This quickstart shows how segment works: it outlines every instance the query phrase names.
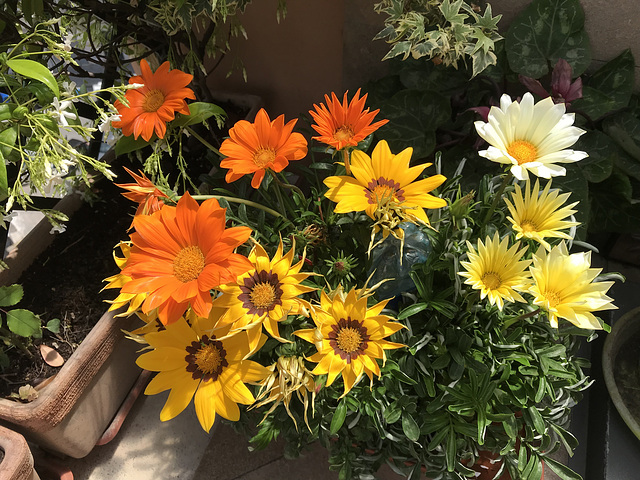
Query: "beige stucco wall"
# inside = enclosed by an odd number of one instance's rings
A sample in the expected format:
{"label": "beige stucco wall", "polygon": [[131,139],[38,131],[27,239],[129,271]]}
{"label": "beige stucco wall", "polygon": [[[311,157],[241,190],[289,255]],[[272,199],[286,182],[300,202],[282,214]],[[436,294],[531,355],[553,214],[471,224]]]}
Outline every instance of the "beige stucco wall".
{"label": "beige stucco wall", "polygon": [[[240,18],[249,38],[232,39],[230,55],[222,61],[218,69],[209,77],[209,86],[213,89],[256,94],[261,96],[267,109],[272,117],[283,113],[290,119],[308,111],[314,103],[322,102],[324,94],[334,91],[339,95],[347,89],[353,91],[367,81],[381,76],[388,71],[388,63],[380,61],[389,48],[384,41],[371,41],[383,25],[384,17],[373,12],[374,0],[287,0],[288,14],[278,25],[276,18],[277,0],[254,0]],[[585,25],[592,44],[594,64],[602,63],[618,55],[626,48],[630,48],[640,66],[640,0],[581,0],[585,13]],[[529,0],[492,0],[493,12],[504,14],[500,26],[505,30],[516,14],[529,4]],[[235,56],[243,60],[249,79],[245,82],[237,71],[226,77]],[[640,88],[640,68],[636,67],[636,85]]]}

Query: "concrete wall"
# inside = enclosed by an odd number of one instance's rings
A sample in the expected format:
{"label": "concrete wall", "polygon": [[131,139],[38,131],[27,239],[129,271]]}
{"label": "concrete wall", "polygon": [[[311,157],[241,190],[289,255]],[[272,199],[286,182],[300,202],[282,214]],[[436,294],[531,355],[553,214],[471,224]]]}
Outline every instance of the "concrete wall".
{"label": "concrete wall", "polygon": [[[279,24],[276,20],[277,0],[254,0],[240,19],[246,30],[248,38],[232,39],[231,54],[223,60],[209,79],[210,88],[218,90],[253,93],[261,96],[271,117],[284,113],[287,120],[307,112],[316,103],[323,101],[323,95],[333,91],[340,96],[347,88],[352,92],[368,80],[378,78],[388,72],[388,63],[380,61],[389,48],[383,40],[372,42],[374,35],[382,29],[384,17],[373,12],[374,0],[287,0],[288,14]],[[586,16],[585,25],[591,41],[595,64],[602,63],[614,57],[629,47],[640,65],[640,0],[581,0]],[[500,26],[504,31],[516,15],[529,4],[529,0],[492,0],[493,12],[504,14]],[[226,77],[236,56],[244,62],[248,76],[246,84],[238,71]],[[637,68],[636,85],[640,87],[640,69]]]}

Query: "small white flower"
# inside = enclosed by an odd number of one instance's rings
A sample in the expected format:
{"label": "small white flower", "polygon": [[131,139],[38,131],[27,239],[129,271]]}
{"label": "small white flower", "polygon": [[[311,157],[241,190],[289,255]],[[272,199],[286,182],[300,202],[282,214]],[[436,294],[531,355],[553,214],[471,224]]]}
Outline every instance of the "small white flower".
{"label": "small white flower", "polygon": [[479,155],[499,163],[512,165],[510,170],[519,181],[529,179],[528,171],[539,177],[547,178],[566,175],[565,168],[555,164],[576,162],[588,156],[586,152],[569,149],[585,131],[574,126],[574,114],[566,114],[564,103],[555,104],[549,96],[534,105],[534,98],[530,93],[526,93],[520,102],[515,102],[506,94],[500,98],[500,107],[492,107],[488,116],[488,122],[476,121],[475,126],[478,134],[491,145],[487,149],[479,151]]}
{"label": "small white flower", "polygon": [[62,224],[58,224],[53,226],[50,231],[50,234],[63,233],[66,231],[66,225]]}
{"label": "small white flower", "polygon": [[141,88],[145,86],[145,84],[134,83],[125,86],[126,89],[137,89]]}
{"label": "small white flower", "polygon": [[109,116],[103,113],[101,116],[102,121],[99,125],[98,127],[99,131],[103,133],[104,134],[109,132],[111,128],[111,122],[118,121],[122,120],[120,115],[111,115]]}
{"label": "small white flower", "polygon": [[58,98],[54,97],[52,104],[53,111],[51,113],[54,117],[59,118],[61,125],[68,127],[69,125],[67,119],[73,120],[77,119],[76,114],[66,111],[72,104],[72,102],[68,100],[60,102]]}

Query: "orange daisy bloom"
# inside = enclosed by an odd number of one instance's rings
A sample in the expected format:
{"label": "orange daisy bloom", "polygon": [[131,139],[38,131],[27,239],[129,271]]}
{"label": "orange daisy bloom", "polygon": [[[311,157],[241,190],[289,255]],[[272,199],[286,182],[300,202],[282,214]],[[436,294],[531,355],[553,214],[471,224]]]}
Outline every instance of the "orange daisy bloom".
{"label": "orange daisy bloom", "polygon": [[164,62],[153,74],[146,60],[142,59],[140,65],[142,75],[129,78],[129,84],[143,84],[144,86],[140,88],[128,90],[125,95],[128,106],[117,100],[114,104],[120,116],[121,120],[112,122],[113,127],[121,128],[124,135],[129,136],[133,134],[136,139],[140,136],[146,141],[150,140],[154,132],[159,138],[163,138],[166,132],[166,122],[173,120],[176,112],[189,116],[190,112],[185,98],[195,99],[195,93],[190,89],[185,87],[192,81],[193,76],[176,69],[170,71],[169,62]]}
{"label": "orange daisy bloom", "polygon": [[120,184],[115,185],[128,191],[122,194],[124,197],[139,204],[135,215],[148,215],[159,210],[164,204],[164,199],[170,198],[157,188],[150,179],[149,179],[140,171],[141,175],[137,175],[125,167],[123,168],[132,176],[136,183]]}
{"label": "orange daisy bloom", "polygon": [[349,146],[354,147],[372,133],[389,121],[385,119],[371,124],[379,109],[369,113],[369,108],[364,109],[367,93],[359,99],[360,90],[359,88],[349,104],[346,91],[341,104],[336,95],[332,92],[331,99],[325,94],[325,104],[314,105],[315,111],[311,110],[310,113],[316,123],[311,126],[320,135],[312,138],[329,145],[339,150]]}
{"label": "orange daisy bloom", "polygon": [[148,294],[141,306],[142,312],[146,314],[157,308],[159,318],[164,325],[177,321],[189,305],[198,316],[207,317],[211,311],[212,301],[210,290],[229,282],[235,281],[237,277],[253,267],[247,258],[233,251],[250,237],[251,231],[248,227],[225,228],[226,209],[221,208],[216,199],[210,199],[199,205],[187,192],[178,202],[175,207],[166,205],[153,214],[135,216],[133,224],[136,231],[130,235],[132,246],[129,258],[121,274],[132,279],[121,288],[121,293]]}
{"label": "orange daisy bloom", "polygon": [[307,153],[307,142],[302,134],[292,132],[297,120],[293,120],[285,124],[283,114],[271,121],[265,109],[260,109],[253,124],[243,119],[239,121],[229,131],[230,138],[224,140],[220,148],[220,152],[227,157],[221,161],[220,167],[230,169],[225,177],[228,184],[247,174],[254,174],[251,182],[252,188],[259,188],[267,169],[279,172],[286,168],[290,160],[299,160],[305,157]]}

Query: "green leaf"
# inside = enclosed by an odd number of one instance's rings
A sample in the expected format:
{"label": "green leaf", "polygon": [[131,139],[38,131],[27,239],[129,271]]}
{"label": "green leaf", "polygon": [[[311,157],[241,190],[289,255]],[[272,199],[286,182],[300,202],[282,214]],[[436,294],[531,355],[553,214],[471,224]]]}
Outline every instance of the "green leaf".
{"label": "green leaf", "polygon": [[438,92],[410,90],[403,90],[394,95],[391,99],[381,104],[380,108],[382,117],[389,119],[389,123],[380,128],[378,132],[379,136],[387,140],[393,153],[398,153],[408,147],[413,147],[413,159],[423,158],[432,153],[435,147],[435,130],[450,118],[451,110],[449,98]]}
{"label": "green leaf", "polygon": [[338,405],[333,415],[330,426],[330,433],[335,434],[339,431],[342,426],[346,418],[347,408],[346,402],[343,398]]}
{"label": "green leaf", "polygon": [[629,112],[622,112],[604,120],[603,125],[603,129],[633,160],[625,159],[623,155],[619,155],[617,159],[620,163],[619,166],[629,175],[640,180],[640,120]]}
{"label": "green leaf", "polygon": [[555,64],[559,58],[565,59],[572,67],[574,76],[579,76],[585,71],[591,62],[591,51],[588,36],[584,29],[584,12],[578,0],[533,0],[518,16],[511,24],[505,38],[505,45],[509,66],[516,72],[534,78],[540,78],[549,72],[549,66]]}
{"label": "green leaf", "polygon": [[58,84],[56,80],[47,67],[42,64],[32,60],[24,59],[11,59],[6,62],[8,67],[15,71],[17,73],[25,77],[39,81],[47,85],[58,98],[60,95]]}
{"label": "green leaf", "polygon": [[458,455],[456,441],[456,435],[453,427],[450,427],[446,445],[447,445],[445,454],[447,469],[449,472],[453,472],[455,469],[456,462]]}
{"label": "green leaf", "polygon": [[420,436],[420,429],[418,425],[410,413],[405,412],[402,416],[402,428],[404,433],[408,439],[414,442],[417,442]]}
{"label": "green leaf", "polygon": [[46,325],[46,329],[53,333],[59,333],[60,331],[60,323],[61,323],[60,319],[55,318],[53,319],[48,321]]}
{"label": "green leaf", "polygon": [[590,155],[577,163],[587,181],[594,183],[598,183],[604,180],[610,176],[617,156],[618,147],[611,137],[600,131],[596,130],[590,130],[580,138],[573,148],[577,150],[585,151]]}
{"label": "green leaf", "polygon": [[591,214],[593,219],[590,223],[590,230],[596,232],[601,231],[623,233],[633,233],[638,231],[638,218],[640,218],[640,203],[630,203],[632,192],[631,183],[628,176],[616,169],[608,179],[592,187]]}
{"label": "green leaf", "polygon": [[532,405],[532,407],[527,408],[526,412],[531,420],[534,428],[539,434],[544,435],[546,431],[545,424],[542,416],[536,407]]}
{"label": "green leaf", "polygon": [[220,107],[214,104],[203,102],[195,102],[188,105],[190,113],[189,115],[181,115],[174,120],[173,124],[177,126],[187,126],[201,123],[212,116],[219,118],[227,117],[225,111]]}
{"label": "green leaf", "polygon": [[577,238],[582,241],[586,236],[586,227],[590,221],[589,196],[589,185],[580,167],[575,164],[565,164],[566,176],[553,177],[553,187],[560,188],[564,192],[572,193],[568,201],[573,202],[577,201],[580,202],[577,208],[576,218],[581,224],[577,230]]}
{"label": "green leaf", "polygon": [[7,312],[7,324],[10,330],[17,335],[24,337],[34,337],[38,338],[41,334],[41,319],[30,311],[23,309],[15,309]]}
{"label": "green leaf", "polygon": [[151,144],[140,137],[136,140],[133,135],[130,136],[124,136],[118,140],[115,146],[115,150],[116,156],[124,155],[143,148]]}
{"label": "green leaf", "polygon": [[544,459],[545,465],[563,480],[582,480],[582,477],[568,467],[557,461],[549,457],[545,456]]}
{"label": "green leaf", "polygon": [[426,309],[428,305],[422,302],[421,303],[417,303],[410,306],[402,310],[399,314],[397,318],[398,320],[402,320],[410,317]]}
{"label": "green leaf", "polygon": [[23,289],[21,285],[17,284],[12,284],[14,285],[0,287],[0,307],[12,306],[18,303],[22,299],[23,295]]}

